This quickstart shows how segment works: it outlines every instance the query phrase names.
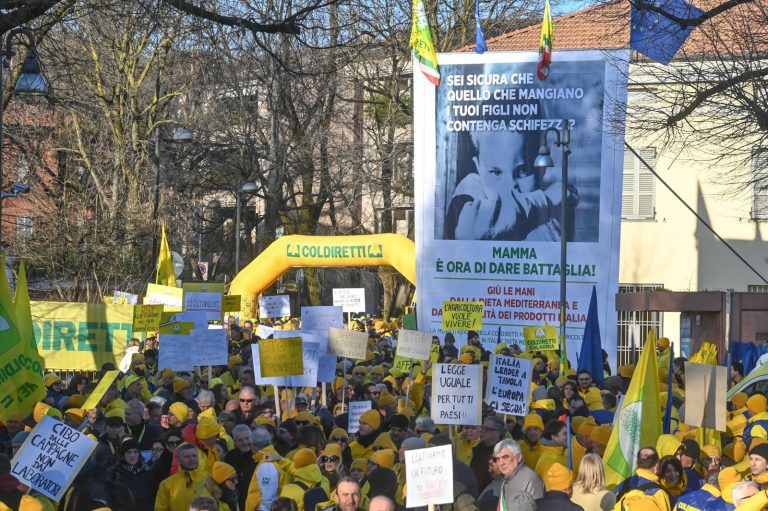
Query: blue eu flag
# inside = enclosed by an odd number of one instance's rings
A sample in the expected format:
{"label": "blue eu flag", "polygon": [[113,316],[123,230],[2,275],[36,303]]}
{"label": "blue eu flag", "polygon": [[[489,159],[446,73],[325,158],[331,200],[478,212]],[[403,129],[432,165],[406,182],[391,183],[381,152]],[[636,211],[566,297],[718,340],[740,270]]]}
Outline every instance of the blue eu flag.
{"label": "blue eu flag", "polygon": [[475,53],[481,54],[488,50],[485,41],[484,35],[482,30],[480,12],[480,0],[476,0],[476,32]]}
{"label": "blue eu flag", "polygon": [[603,368],[602,347],[598,314],[596,289],[594,285],[592,293],[587,315],[580,354],[578,358],[578,371],[585,370],[589,371],[595,381],[599,386],[603,386]]}
{"label": "blue eu flag", "polygon": [[630,44],[631,48],[643,54],[650,59],[665,65],[669,63],[692,31],[693,27],[683,27],[660,14],[646,9],[638,8],[637,3],[646,2],[650,5],[678,18],[685,19],[697,18],[704,12],[700,9],[687,3],[683,0],[641,0],[632,3]]}

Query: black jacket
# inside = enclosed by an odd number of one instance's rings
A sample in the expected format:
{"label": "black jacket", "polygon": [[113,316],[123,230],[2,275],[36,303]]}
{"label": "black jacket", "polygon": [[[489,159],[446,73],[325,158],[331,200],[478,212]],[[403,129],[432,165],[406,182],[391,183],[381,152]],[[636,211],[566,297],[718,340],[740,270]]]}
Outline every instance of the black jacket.
{"label": "black jacket", "polygon": [[572,502],[566,493],[559,491],[546,491],[543,497],[536,500],[537,508],[538,511],[584,511],[584,509],[579,505]]}

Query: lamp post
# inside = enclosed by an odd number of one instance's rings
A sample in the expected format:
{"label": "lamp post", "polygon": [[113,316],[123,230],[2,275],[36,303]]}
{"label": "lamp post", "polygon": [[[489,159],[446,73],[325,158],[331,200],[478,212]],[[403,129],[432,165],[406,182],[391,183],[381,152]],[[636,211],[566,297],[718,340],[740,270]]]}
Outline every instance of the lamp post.
{"label": "lamp post", "polygon": [[[4,121],[3,117],[4,111],[4,79],[3,70],[10,67],[10,59],[15,53],[13,49],[13,40],[16,35],[25,35],[28,40],[28,52],[22,68],[22,72],[17,81],[14,89],[15,93],[37,96],[47,96],[49,92],[49,86],[41,71],[38,59],[34,33],[27,28],[17,27],[7,34],[4,45],[0,46],[0,188],[2,188],[3,176],[3,152],[4,136],[3,127]],[[16,196],[18,195],[11,195],[0,198],[0,240],[2,235],[2,199]]]}
{"label": "lamp post", "polygon": [[[158,219],[159,205],[160,179],[161,163],[161,142],[169,142],[175,144],[186,144],[191,143],[194,139],[194,134],[189,130],[185,128],[179,128],[175,129],[170,139],[163,139],[159,127],[155,128],[154,145],[154,179],[153,202],[153,208],[152,217],[153,225],[155,227]],[[158,248],[157,229],[154,230],[152,253],[153,260],[156,261],[158,256]]]}
{"label": "lamp post", "polygon": [[241,220],[241,209],[242,195],[246,193],[250,195],[256,192],[258,188],[256,184],[252,182],[248,182],[240,186],[238,181],[238,188],[236,194],[236,209],[235,232],[235,274],[239,273],[240,269],[240,249],[241,227],[240,228]]}
{"label": "lamp post", "polygon": [[560,301],[560,373],[567,372],[565,361],[566,355],[566,280],[567,246],[568,229],[567,220],[568,158],[571,152],[569,146],[571,140],[570,127],[567,119],[563,119],[561,129],[550,127],[544,133],[542,143],[537,157],[534,162],[534,168],[545,169],[555,165],[547,142],[547,138],[550,132],[554,132],[556,136],[555,146],[562,148],[561,202],[560,207]]}

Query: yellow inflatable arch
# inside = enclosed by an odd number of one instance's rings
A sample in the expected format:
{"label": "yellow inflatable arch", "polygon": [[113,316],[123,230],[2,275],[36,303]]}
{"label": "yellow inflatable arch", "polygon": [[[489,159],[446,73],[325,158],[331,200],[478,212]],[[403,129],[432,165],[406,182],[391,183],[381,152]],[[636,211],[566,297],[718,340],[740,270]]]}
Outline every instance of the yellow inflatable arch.
{"label": "yellow inflatable arch", "polygon": [[390,265],[414,285],[416,281],[415,254],[415,245],[413,241],[401,235],[395,234],[378,234],[372,235],[338,236],[314,236],[292,235],[282,237],[274,242],[245,268],[237,274],[230,286],[229,294],[255,298],[272,285],[283,274],[294,267],[353,267]]}

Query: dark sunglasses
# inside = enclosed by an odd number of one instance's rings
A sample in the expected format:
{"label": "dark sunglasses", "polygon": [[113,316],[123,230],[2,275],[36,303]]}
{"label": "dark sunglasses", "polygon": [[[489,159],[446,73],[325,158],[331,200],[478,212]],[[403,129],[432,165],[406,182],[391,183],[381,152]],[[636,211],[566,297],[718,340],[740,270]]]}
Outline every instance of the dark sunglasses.
{"label": "dark sunglasses", "polygon": [[342,442],[346,443],[348,442],[348,438],[347,437],[339,436],[333,436],[335,437],[331,437],[331,441],[334,442]]}
{"label": "dark sunglasses", "polygon": [[240,399],[239,401],[242,403],[251,403],[255,400],[251,399]]}
{"label": "dark sunglasses", "polygon": [[180,443],[180,441],[170,441],[170,440],[166,442],[167,447],[168,446],[178,446]]}
{"label": "dark sunglasses", "polygon": [[339,461],[341,459],[337,456],[333,455],[329,456],[321,456],[320,461],[322,463],[326,463],[330,462],[335,463]]}
{"label": "dark sunglasses", "polygon": [[363,372],[354,372],[353,375],[356,376],[364,376],[367,374]]}
{"label": "dark sunglasses", "polygon": [[295,424],[301,426],[305,426],[310,424],[310,422],[308,421],[295,421]]}

